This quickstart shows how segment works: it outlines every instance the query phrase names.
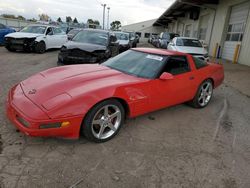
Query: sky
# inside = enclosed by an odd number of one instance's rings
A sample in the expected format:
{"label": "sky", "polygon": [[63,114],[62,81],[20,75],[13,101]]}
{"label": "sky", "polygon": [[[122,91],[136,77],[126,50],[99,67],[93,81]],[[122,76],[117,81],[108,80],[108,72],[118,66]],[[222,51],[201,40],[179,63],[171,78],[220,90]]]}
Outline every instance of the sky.
{"label": "sky", "polygon": [[76,17],[79,22],[86,22],[88,18],[99,20],[102,25],[103,7],[100,5],[105,3],[110,9],[110,23],[115,20],[121,21],[122,25],[125,25],[147,20],[158,18],[175,0],[0,0],[0,14],[10,14],[21,15],[29,19],[34,17],[34,18],[38,19],[38,14],[44,13],[50,16],[54,21],[60,16],[64,22],[66,16]]}

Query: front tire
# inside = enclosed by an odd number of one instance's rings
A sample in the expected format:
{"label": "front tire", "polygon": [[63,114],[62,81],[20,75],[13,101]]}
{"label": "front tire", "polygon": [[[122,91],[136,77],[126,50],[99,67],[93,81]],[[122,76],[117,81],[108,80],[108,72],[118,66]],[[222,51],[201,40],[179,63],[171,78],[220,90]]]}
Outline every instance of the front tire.
{"label": "front tire", "polygon": [[105,142],[111,139],[118,133],[124,122],[125,116],[125,112],[123,107],[121,103],[118,101],[114,99],[110,99],[99,103],[92,108],[87,114],[83,122],[82,132],[88,140],[93,141],[98,143]]}
{"label": "front tire", "polygon": [[46,49],[46,44],[42,41],[40,42],[38,42],[35,46],[35,52],[38,53],[42,54],[45,53]]}
{"label": "front tire", "polygon": [[213,84],[211,80],[209,79],[201,83],[195,96],[193,100],[189,102],[190,105],[196,108],[203,108],[207,106],[211,100],[213,93]]}

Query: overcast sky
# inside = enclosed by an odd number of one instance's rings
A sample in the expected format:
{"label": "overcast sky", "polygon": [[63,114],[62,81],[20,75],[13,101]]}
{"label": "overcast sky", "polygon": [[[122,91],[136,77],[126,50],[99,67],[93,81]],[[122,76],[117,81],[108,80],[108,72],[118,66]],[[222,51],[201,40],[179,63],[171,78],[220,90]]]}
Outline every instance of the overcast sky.
{"label": "overcast sky", "polygon": [[45,13],[49,15],[54,21],[60,16],[64,21],[66,16],[77,17],[79,22],[86,22],[88,18],[97,19],[102,23],[102,11],[103,9],[101,5],[103,3],[107,4],[110,8],[110,22],[116,20],[120,20],[123,25],[134,23],[141,21],[157,18],[169,7],[174,0],[0,0],[0,14],[8,13],[17,15],[21,15],[27,18],[34,18],[38,19],[38,14]]}

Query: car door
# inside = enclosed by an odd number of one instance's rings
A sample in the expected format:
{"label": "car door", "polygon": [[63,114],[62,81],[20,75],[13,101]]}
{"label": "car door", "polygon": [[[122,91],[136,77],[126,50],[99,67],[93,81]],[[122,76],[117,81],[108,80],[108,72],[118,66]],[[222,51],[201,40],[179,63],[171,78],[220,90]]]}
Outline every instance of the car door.
{"label": "car door", "polygon": [[182,103],[188,101],[192,99],[196,91],[196,86],[194,78],[194,75],[186,56],[172,56],[167,59],[166,66],[162,69],[161,73],[165,72],[169,73],[173,75],[173,79],[165,80],[163,80],[159,78],[152,80],[150,86],[151,84],[152,93],[150,101],[152,105],[153,104],[155,109],[158,109],[173,105]]}
{"label": "car door", "polygon": [[65,42],[66,44],[67,39],[67,35],[59,28],[54,27],[53,30],[55,41],[55,47],[57,48],[61,48],[61,47]]}
{"label": "car door", "polygon": [[46,31],[46,49],[53,48],[55,48],[56,44],[56,38],[53,31],[52,27],[48,27]]}

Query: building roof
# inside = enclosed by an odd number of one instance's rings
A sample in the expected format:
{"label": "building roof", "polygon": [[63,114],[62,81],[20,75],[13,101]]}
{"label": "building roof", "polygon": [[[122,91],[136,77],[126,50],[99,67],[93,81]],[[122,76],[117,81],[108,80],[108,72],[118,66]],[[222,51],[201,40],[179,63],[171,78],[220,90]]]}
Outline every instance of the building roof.
{"label": "building roof", "polygon": [[219,0],[177,0],[158,18],[153,24],[153,26],[166,26],[174,20],[175,20],[179,17],[185,17],[185,12],[189,11],[191,12],[196,11],[200,9],[200,7],[208,5],[215,5],[219,3]]}

